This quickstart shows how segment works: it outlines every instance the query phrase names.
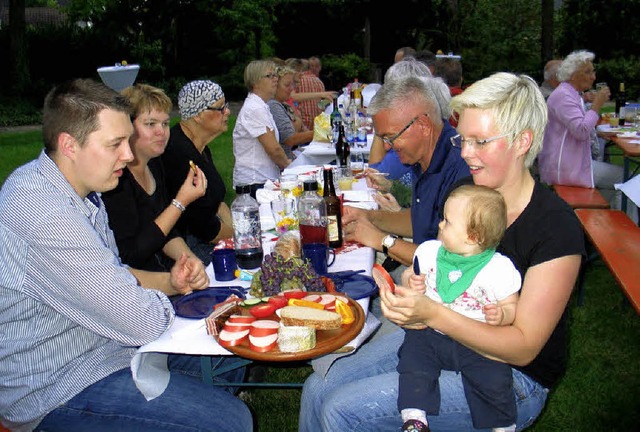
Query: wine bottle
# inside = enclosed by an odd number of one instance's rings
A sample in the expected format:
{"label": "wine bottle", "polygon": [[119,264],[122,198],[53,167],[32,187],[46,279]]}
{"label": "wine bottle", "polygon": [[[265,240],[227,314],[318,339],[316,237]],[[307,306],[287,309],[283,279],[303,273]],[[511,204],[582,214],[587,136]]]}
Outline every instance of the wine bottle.
{"label": "wine bottle", "polygon": [[619,119],[619,125],[622,126],[625,124],[625,113],[626,101],[625,86],[622,81],[619,86],[619,90],[617,96],[616,95],[615,109]]}
{"label": "wine bottle", "polygon": [[349,163],[350,157],[350,147],[348,142],[345,136],[345,126],[343,123],[339,128],[339,133],[337,141],[335,145],[336,154],[337,158],[338,166],[347,167]]}
{"label": "wine bottle", "polygon": [[328,243],[330,247],[335,248],[341,247],[343,243],[341,216],[341,206],[340,199],[336,196],[335,187],[333,180],[333,172],[331,168],[325,168],[323,173],[324,185],[323,198],[326,204],[328,223],[327,229]]}

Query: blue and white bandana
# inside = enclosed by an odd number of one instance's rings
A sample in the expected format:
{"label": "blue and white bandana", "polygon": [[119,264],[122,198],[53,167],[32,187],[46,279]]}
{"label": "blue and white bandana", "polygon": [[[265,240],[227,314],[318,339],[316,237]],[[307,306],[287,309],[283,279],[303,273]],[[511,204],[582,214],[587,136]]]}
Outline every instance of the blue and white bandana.
{"label": "blue and white bandana", "polygon": [[219,85],[211,81],[205,80],[198,80],[187,83],[181,90],[178,95],[178,103],[180,114],[182,119],[188,119],[194,117],[224,97],[224,93]]}

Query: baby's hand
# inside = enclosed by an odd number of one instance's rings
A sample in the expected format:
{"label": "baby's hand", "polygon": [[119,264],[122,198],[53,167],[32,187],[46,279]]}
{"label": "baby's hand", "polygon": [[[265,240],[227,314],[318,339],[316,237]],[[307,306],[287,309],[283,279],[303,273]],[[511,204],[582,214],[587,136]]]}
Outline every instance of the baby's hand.
{"label": "baby's hand", "polygon": [[494,303],[495,304],[490,304],[484,305],[483,310],[485,317],[486,322],[491,325],[500,325],[503,319],[503,311],[501,307]]}
{"label": "baby's hand", "polygon": [[414,291],[418,293],[424,294],[426,290],[425,281],[425,276],[424,274],[416,275],[414,274],[409,277],[409,287]]}

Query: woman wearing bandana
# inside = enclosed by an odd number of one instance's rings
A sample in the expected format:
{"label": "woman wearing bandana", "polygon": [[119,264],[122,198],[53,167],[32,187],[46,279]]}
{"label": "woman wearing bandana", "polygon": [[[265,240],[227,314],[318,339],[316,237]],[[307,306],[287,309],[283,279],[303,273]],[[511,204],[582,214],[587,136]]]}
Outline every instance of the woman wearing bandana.
{"label": "woman wearing bandana", "polygon": [[[511,325],[514,319],[518,291],[521,285],[521,277],[510,259],[494,251],[506,230],[506,206],[500,193],[484,186],[464,185],[452,191],[444,206],[444,216],[439,225],[438,240],[425,241],[417,248],[414,258],[416,264],[409,278],[409,286],[415,291],[422,291],[433,300],[465,316],[494,325]],[[440,395],[438,380],[442,369],[460,372],[465,393],[475,428],[491,428],[495,431],[515,431],[516,407],[512,392],[512,378],[510,365],[487,358],[457,342],[439,331],[429,328],[421,330],[407,329],[404,340],[398,354],[399,389],[398,406],[404,422],[403,431],[429,431],[426,415],[438,415],[440,408]]]}
{"label": "woman wearing bandana", "polygon": [[183,232],[188,246],[207,266],[211,259],[210,254],[218,240],[233,237],[230,209],[225,202],[226,187],[213,161],[211,152],[207,146],[213,140],[227,130],[230,111],[221,87],[212,81],[199,80],[187,83],[179,92],[178,99],[181,121],[172,127],[168,144],[162,158],[166,174],[168,194],[175,194],[182,185],[192,162],[203,172],[207,180],[206,192],[203,196],[182,209],[184,213],[176,226]]}

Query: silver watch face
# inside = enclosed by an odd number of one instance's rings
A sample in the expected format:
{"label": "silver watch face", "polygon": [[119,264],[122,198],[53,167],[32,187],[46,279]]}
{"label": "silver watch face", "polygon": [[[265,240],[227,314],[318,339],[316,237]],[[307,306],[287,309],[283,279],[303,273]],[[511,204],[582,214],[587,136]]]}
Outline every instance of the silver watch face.
{"label": "silver watch face", "polygon": [[391,236],[390,234],[383,239],[383,245],[388,248],[392,247],[394,244],[396,240],[396,238]]}

